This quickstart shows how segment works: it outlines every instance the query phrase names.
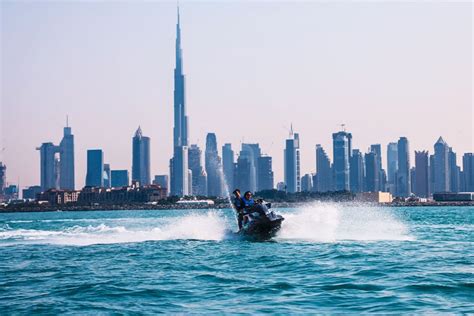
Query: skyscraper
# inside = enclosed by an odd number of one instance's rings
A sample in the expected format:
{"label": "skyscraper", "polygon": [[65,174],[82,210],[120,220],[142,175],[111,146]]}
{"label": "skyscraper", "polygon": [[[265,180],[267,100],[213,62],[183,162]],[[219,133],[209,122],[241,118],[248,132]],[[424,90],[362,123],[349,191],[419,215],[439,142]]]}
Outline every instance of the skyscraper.
{"label": "skyscraper", "polygon": [[429,183],[429,156],[428,151],[415,151],[415,179],[411,179],[415,182],[415,186],[414,194],[419,197],[428,198],[430,194]]}
{"label": "skyscraper", "polygon": [[223,171],[224,174],[225,184],[227,186],[227,190],[232,191],[234,190],[234,164],[235,166],[234,157],[234,151],[232,150],[232,146],[230,143],[226,143],[222,148]]}
{"label": "skyscraper", "polygon": [[206,139],[205,160],[205,167],[207,175],[207,190],[209,196],[222,196],[222,182],[221,175],[222,169],[220,157],[218,155],[217,145],[217,141],[215,133],[208,133]]}
{"label": "skyscraper", "polygon": [[325,192],[333,190],[333,174],[330,160],[327,154],[319,143],[316,147],[316,168],[317,172],[316,175],[317,183],[312,183],[316,187],[313,191],[320,192]]}
{"label": "skyscraper", "polygon": [[151,181],[150,180],[150,138],[143,135],[142,131],[139,125],[132,140],[132,181],[138,181],[140,185],[149,185]]}
{"label": "skyscraper", "polygon": [[258,159],[258,165],[257,169],[258,171],[257,180],[258,186],[257,191],[270,190],[272,190],[274,186],[274,174],[272,168],[272,157],[266,156],[260,156]]}
{"label": "skyscraper", "polygon": [[366,177],[365,184],[366,182],[366,187],[365,191],[370,192],[375,192],[379,191],[379,178],[380,174],[379,170],[378,159],[377,153],[373,151],[370,152],[365,154],[365,163]]}
{"label": "skyscraper", "polygon": [[240,189],[242,193],[247,192],[245,191],[250,191],[251,183],[250,184],[251,163],[248,157],[246,156],[238,156],[236,166],[234,170],[234,181],[235,187]]}
{"label": "skyscraper", "polygon": [[110,164],[104,164],[103,179],[104,187],[106,188],[110,188],[111,186],[111,173]]}
{"label": "skyscraper", "polygon": [[187,159],[188,133],[188,117],[186,116],[185,95],[185,77],[183,73],[180,21],[179,8],[178,9],[176,32],[176,50],[175,54],[176,62],[176,66],[174,72],[174,109],[173,150],[173,157],[170,161],[171,191],[171,195],[182,196],[187,195],[189,188],[188,184],[189,180]]}
{"label": "skyscraper", "polygon": [[2,195],[6,187],[6,165],[1,162],[0,163],[0,196]]}
{"label": "skyscraper", "polygon": [[383,170],[382,161],[382,154],[381,145],[379,144],[374,144],[370,146],[370,151],[375,153],[377,158],[377,166],[379,175],[378,176],[379,181],[378,186],[378,190],[381,191],[385,191],[386,183],[386,174],[384,168]]}
{"label": "skyscraper", "polygon": [[50,142],[44,143],[38,148],[36,149],[40,151],[40,168],[41,188],[43,192],[47,190],[52,188],[57,189],[57,168],[56,155],[59,151],[59,147],[54,145]]}
{"label": "skyscraper", "polygon": [[334,164],[333,164],[335,179],[335,191],[350,191],[350,166],[349,161],[352,148],[352,134],[344,131],[339,131],[341,132],[333,133],[333,158]]}
{"label": "skyscraper", "polygon": [[456,193],[460,191],[460,175],[461,171],[459,166],[457,164],[457,156],[455,152],[453,151],[451,147],[450,146],[448,154],[449,174],[450,179],[449,180],[449,188],[450,192],[454,192]]}
{"label": "skyscraper", "polygon": [[430,154],[432,155],[429,155],[429,181],[430,195],[432,195],[434,190],[434,183],[435,173],[434,169],[435,163],[434,164],[435,159],[434,158],[434,154]]}
{"label": "skyscraper", "polygon": [[434,153],[434,184],[433,193],[446,192],[450,191],[449,174],[449,148],[448,144],[444,141],[442,137],[439,137],[438,141],[435,143],[434,148],[435,152]]}
{"label": "skyscraper", "polygon": [[474,154],[472,153],[465,153],[463,156],[463,185],[464,183],[463,191],[470,192],[474,192]]}
{"label": "skyscraper", "polygon": [[127,170],[111,170],[111,186],[115,188],[129,186],[130,181],[129,180],[129,171]]}
{"label": "skyscraper", "polygon": [[294,133],[291,127],[289,139],[286,140],[286,147],[284,151],[284,180],[286,187],[287,192],[292,193],[301,192],[300,165],[299,133]]}
{"label": "skyscraper", "polygon": [[184,196],[189,195],[189,189],[188,156],[188,146],[179,146],[174,148],[174,157],[170,161],[170,185],[171,189],[170,194],[176,196]]}
{"label": "skyscraper", "polygon": [[104,164],[103,153],[101,149],[94,149],[92,150],[87,150],[87,167],[86,182],[86,186],[101,187],[105,186],[103,181],[104,177],[103,178],[104,170]]}
{"label": "skyscraper", "polygon": [[169,192],[169,179],[168,175],[155,175],[154,178],[153,183],[154,185],[158,185],[162,188],[166,188],[167,190],[167,196]]}
{"label": "skyscraper", "polygon": [[196,145],[194,144],[189,147],[188,152],[188,166],[192,173],[192,192],[189,193],[196,196],[207,196],[207,175],[204,170],[202,163],[202,150]]}
{"label": "skyscraper", "polygon": [[350,191],[356,193],[364,191],[365,168],[364,158],[361,152],[357,149],[352,149],[352,155],[350,159]]}
{"label": "skyscraper", "polygon": [[313,190],[313,184],[312,180],[313,176],[310,174],[306,174],[302,177],[301,178],[301,191],[304,192],[312,192]]}
{"label": "skyscraper", "polygon": [[393,142],[394,143],[389,143],[387,146],[387,174],[388,190],[393,194],[395,194],[396,180],[396,176],[398,169],[398,144]]}
{"label": "skyscraper", "polygon": [[416,181],[416,169],[415,167],[411,167],[410,169],[410,173],[411,185],[410,190],[412,193],[412,195],[415,191]]}
{"label": "skyscraper", "polygon": [[74,190],[75,186],[75,180],[74,147],[74,135],[72,135],[71,127],[69,127],[67,123],[64,129],[64,134],[59,146],[60,159],[59,184],[60,189],[69,190]]}
{"label": "skyscraper", "polygon": [[243,157],[247,157],[250,163],[250,188],[249,190],[253,192],[257,191],[258,187],[258,159],[261,155],[261,151],[259,145],[260,144],[253,144],[243,143],[241,147],[240,156]]}
{"label": "skyscraper", "polygon": [[398,157],[398,166],[396,186],[396,195],[400,197],[409,197],[411,194],[410,164],[409,153],[409,143],[407,137],[400,137],[397,145]]}

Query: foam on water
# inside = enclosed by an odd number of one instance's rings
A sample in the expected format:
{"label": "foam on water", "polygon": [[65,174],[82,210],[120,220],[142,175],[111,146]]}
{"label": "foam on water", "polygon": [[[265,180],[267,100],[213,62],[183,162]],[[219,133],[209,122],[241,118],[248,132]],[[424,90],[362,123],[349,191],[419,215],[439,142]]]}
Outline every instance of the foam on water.
{"label": "foam on water", "polygon": [[227,228],[226,224],[224,219],[214,212],[210,212],[203,214],[192,214],[180,217],[169,218],[158,227],[144,227],[132,229],[130,227],[120,226],[111,227],[106,224],[68,227],[61,230],[7,229],[0,230],[0,240],[3,245],[8,245],[22,243],[32,243],[70,245],[85,245],[118,243],[152,241],[150,240],[175,240],[179,239],[198,240],[220,240],[224,238]]}
{"label": "foam on water", "polygon": [[[158,240],[222,240],[227,238],[229,230],[236,229],[230,209],[226,217],[223,212],[210,211],[206,213],[198,212],[180,216],[169,216],[152,218],[130,217],[126,218],[78,219],[48,219],[33,221],[36,226],[24,227],[11,227],[5,224],[0,227],[0,245],[6,245],[30,243],[70,245],[84,245],[138,242]],[[302,208],[282,212],[285,218],[281,230],[275,239],[281,242],[296,240],[302,240],[312,242],[334,242],[344,240],[370,241],[377,240],[412,240],[407,227],[402,221],[393,215],[390,209],[363,205],[353,205],[349,206],[340,204],[314,203]],[[15,224],[23,224],[16,220],[8,223]],[[30,224],[25,220],[25,224]]]}
{"label": "foam on water", "polygon": [[409,233],[408,227],[387,208],[364,205],[348,205],[325,203],[313,203],[294,212],[283,213],[285,220],[281,230],[277,237],[282,240],[288,239],[299,240],[325,242],[331,242],[345,240],[372,241],[379,240],[413,240]]}

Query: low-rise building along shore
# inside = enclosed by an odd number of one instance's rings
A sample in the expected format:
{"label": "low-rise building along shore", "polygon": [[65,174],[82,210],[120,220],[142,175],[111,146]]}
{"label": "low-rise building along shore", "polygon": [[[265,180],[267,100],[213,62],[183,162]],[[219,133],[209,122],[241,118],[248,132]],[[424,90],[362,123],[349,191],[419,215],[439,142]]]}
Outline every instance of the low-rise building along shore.
{"label": "low-rise building along shore", "polygon": [[[33,201],[18,201],[0,204],[0,212],[38,212],[61,211],[108,211],[131,210],[169,210],[198,209],[227,209],[232,207],[228,199],[222,198],[216,198],[210,199],[206,198],[186,197],[182,198],[174,197],[158,196],[142,189],[143,196],[132,190],[87,189],[87,194],[83,196],[83,200],[77,197],[77,201],[70,201],[77,196],[72,192],[65,193],[61,191],[55,192],[49,192],[43,200]],[[265,198],[266,202],[271,202],[273,208],[291,208],[306,207],[314,203],[335,203],[343,205],[372,207],[376,206],[391,207],[423,207],[474,206],[474,200],[455,201],[452,196],[450,200],[438,201],[414,198],[401,199],[397,198],[388,203],[386,195],[372,194],[358,197],[342,193],[332,193],[323,196],[310,198],[309,197],[298,199],[293,196],[289,199],[277,198]],[[126,191],[130,194],[128,200],[122,196]],[[142,197],[147,197],[147,200]]]}

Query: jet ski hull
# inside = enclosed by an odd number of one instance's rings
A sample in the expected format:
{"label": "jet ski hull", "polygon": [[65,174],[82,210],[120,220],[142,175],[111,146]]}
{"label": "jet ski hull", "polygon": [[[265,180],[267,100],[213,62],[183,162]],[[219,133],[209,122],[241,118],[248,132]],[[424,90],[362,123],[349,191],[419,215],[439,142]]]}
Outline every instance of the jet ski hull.
{"label": "jet ski hull", "polygon": [[284,219],[281,215],[278,215],[273,212],[268,210],[268,206],[264,204],[258,204],[248,211],[247,220],[243,227],[239,232],[239,234],[245,237],[258,240],[266,240],[271,238],[275,236],[279,230]]}

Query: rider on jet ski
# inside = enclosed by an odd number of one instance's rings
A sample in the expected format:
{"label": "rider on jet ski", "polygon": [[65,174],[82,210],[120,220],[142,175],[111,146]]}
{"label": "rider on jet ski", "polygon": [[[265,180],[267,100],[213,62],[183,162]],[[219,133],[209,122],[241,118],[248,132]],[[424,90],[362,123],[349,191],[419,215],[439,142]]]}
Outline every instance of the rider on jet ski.
{"label": "rider on jet ski", "polygon": [[276,214],[272,211],[269,211],[271,204],[259,199],[255,201],[252,197],[252,193],[248,190],[242,198],[239,188],[233,191],[234,196],[233,205],[238,214],[239,234],[243,236],[265,240],[274,236],[281,226],[281,222],[285,219],[280,215]]}
{"label": "rider on jet ski", "polygon": [[255,202],[250,191],[245,192],[244,196],[242,199],[241,194],[239,189],[237,189],[233,191],[234,197],[234,199],[233,203],[235,208],[238,213],[238,226],[240,231],[242,228],[242,223],[244,219],[245,211],[254,205],[255,205]]}

